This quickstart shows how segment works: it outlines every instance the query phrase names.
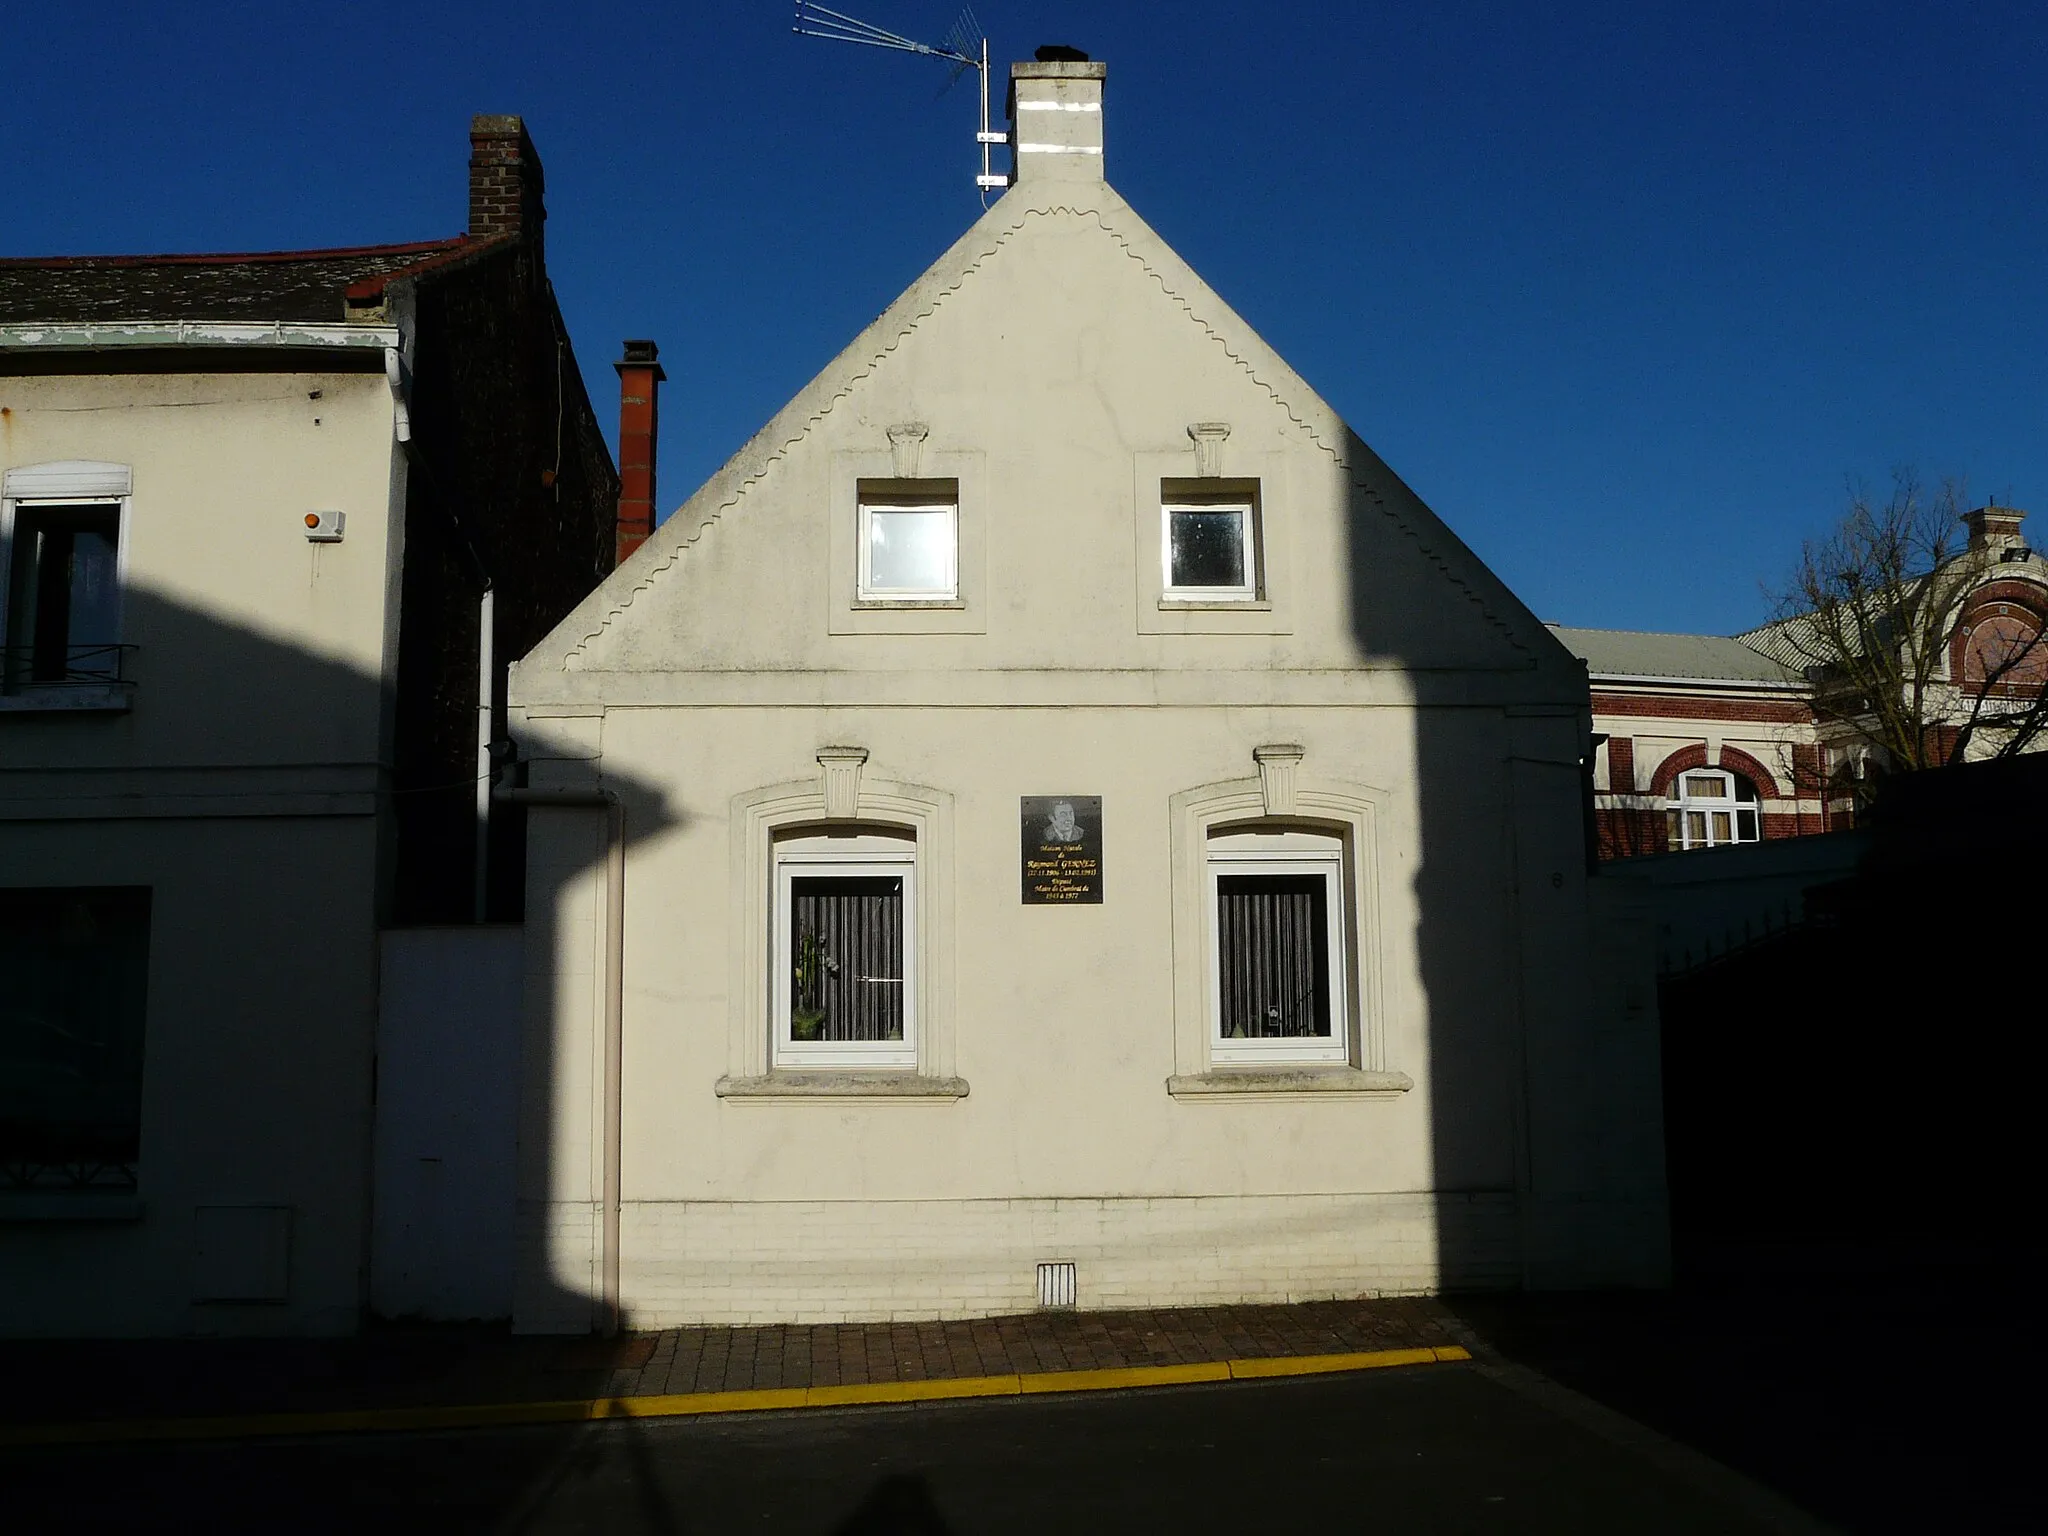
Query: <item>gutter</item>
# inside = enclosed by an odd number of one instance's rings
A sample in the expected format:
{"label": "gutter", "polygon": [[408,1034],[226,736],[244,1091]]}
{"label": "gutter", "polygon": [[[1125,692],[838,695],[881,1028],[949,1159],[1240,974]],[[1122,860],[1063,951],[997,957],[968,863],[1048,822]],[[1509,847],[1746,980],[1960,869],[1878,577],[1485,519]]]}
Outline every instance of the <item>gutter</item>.
{"label": "gutter", "polygon": [[398,348],[402,342],[396,326],[282,322],[135,321],[127,322],[54,323],[48,322],[0,324],[0,351],[100,351],[133,348],[199,347],[373,350]]}
{"label": "gutter", "polygon": [[500,802],[569,809],[603,809],[607,811],[605,991],[603,1030],[603,1100],[601,1210],[601,1332],[603,1337],[615,1337],[621,1321],[620,1268],[620,1200],[621,1178],[624,853],[625,816],[623,803],[616,791],[602,788],[587,790],[506,787],[494,792]]}
{"label": "gutter", "polygon": [[1809,685],[1798,679],[1735,679],[1653,674],[1629,674],[1598,671],[1588,667],[1589,680],[1596,685],[1604,683],[1651,686],[1666,690],[1681,688],[1764,690],[1798,693],[1807,691]]}

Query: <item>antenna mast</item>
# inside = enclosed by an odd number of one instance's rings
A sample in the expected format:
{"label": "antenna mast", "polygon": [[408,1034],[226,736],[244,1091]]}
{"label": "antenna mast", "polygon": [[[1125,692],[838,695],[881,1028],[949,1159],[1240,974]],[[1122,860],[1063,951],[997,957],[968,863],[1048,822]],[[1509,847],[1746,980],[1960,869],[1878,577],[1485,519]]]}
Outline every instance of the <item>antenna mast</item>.
{"label": "antenna mast", "polygon": [[975,181],[986,205],[988,190],[1008,188],[1011,176],[991,170],[991,146],[1009,143],[1008,135],[990,130],[990,94],[987,40],[971,7],[963,10],[942,45],[924,44],[808,0],[796,0],[793,30],[798,35],[837,40],[933,57],[954,64],[947,86],[968,68],[978,71],[980,89],[978,143],[982,167]]}

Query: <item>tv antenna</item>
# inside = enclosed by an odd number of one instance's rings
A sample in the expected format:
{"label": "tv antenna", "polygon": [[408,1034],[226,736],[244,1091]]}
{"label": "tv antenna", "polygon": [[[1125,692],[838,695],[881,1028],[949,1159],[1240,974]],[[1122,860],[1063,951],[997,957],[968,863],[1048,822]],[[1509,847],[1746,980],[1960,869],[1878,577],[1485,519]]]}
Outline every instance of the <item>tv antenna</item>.
{"label": "tv antenna", "polygon": [[925,44],[809,0],[796,0],[793,31],[798,35],[843,41],[933,57],[953,64],[947,88],[970,68],[979,74],[979,125],[976,137],[982,164],[975,181],[986,207],[988,190],[1008,188],[1011,176],[991,170],[991,147],[1009,142],[1009,136],[990,129],[988,45],[986,37],[971,7],[963,9],[942,44]]}

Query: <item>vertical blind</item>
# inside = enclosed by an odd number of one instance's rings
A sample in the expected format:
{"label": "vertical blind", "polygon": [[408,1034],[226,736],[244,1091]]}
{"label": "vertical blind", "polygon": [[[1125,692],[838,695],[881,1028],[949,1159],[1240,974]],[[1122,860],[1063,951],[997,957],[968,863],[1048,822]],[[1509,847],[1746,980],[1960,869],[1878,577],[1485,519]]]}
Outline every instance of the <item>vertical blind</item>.
{"label": "vertical blind", "polygon": [[1316,875],[1218,875],[1217,880],[1221,1034],[1226,1038],[1327,1038],[1330,1034],[1327,881]]}
{"label": "vertical blind", "polygon": [[903,878],[896,876],[797,877],[791,880],[791,997],[793,1037],[832,1041],[900,1041],[904,1039],[903,920]]}

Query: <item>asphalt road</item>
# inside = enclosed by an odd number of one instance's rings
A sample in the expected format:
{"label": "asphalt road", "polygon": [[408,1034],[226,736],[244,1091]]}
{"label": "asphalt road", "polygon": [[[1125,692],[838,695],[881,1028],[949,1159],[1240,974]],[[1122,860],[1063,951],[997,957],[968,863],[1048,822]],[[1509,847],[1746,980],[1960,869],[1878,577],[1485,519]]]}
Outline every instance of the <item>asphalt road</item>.
{"label": "asphalt road", "polygon": [[1439,1532],[1726,1533],[1811,1530],[1789,1507],[1621,1419],[1518,1373],[1440,1365],[1339,1377],[703,1420],[621,1422],[586,1428],[345,1437],[220,1445],[42,1449],[0,1455],[0,1493],[12,1529],[462,1531],[653,1533],[794,1532],[873,1536],[1167,1530],[1183,1536],[1301,1531]]}

